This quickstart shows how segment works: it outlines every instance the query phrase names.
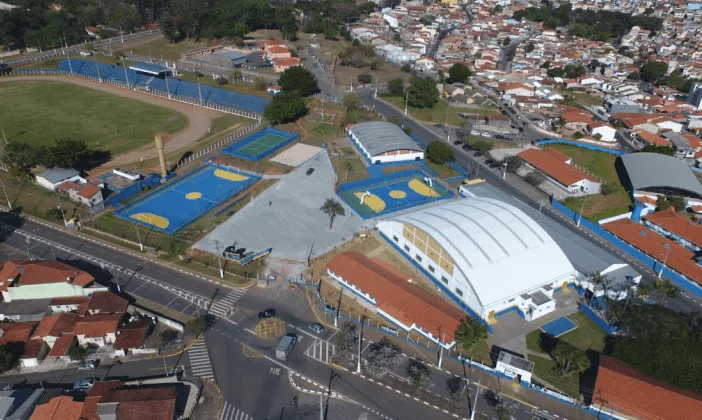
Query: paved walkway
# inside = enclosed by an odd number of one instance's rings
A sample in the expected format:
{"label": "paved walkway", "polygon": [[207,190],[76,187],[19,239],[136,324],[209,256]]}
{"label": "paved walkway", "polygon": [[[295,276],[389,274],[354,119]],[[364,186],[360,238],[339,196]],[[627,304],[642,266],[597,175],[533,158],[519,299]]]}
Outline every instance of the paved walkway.
{"label": "paved walkway", "polygon": [[[219,112],[150,95],[116,87],[111,85],[96,83],[82,78],[67,76],[48,75],[46,76],[13,76],[0,78],[0,82],[35,80],[48,80],[69,83],[133,99],[178,111],[187,117],[188,123],[184,129],[166,138],[165,149],[166,155],[185,148],[189,146],[208,133],[212,120],[225,114]],[[143,146],[113,157],[111,161],[101,166],[100,169],[106,169],[133,164],[142,160],[152,159],[157,157],[153,142],[149,142]]]}

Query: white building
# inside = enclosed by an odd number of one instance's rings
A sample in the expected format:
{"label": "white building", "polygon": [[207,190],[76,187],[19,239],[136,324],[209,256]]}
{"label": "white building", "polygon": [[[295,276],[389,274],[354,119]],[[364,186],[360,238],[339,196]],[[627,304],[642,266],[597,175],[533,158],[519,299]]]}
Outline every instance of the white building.
{"label": "white building", "polygon": [[488,321],[499,312],[511,308],[518,308],[529,321],[555,310],[554,289],[576,280],[576,271],[564,253],[544,229],[518,208],[495,199],[473,197],[454,201],[412,212],[378,222],[377,229],[389,241],[424,269],[438,286],[481,318]]}
{"label": "white building", "polygon": [[36,183],[54,192],[56,186],[66,181],[87,182],[81,178],[79,172],[74,169],[55,168],[43,172],[37,175],[36,176]]}
{"label": "white building", "polygon": [[616,129],[609,124],[605,122],[598,121],[589,125],[588,127],[592,136],[597,138],[597,135],[599,135],[601,141],[610,142],[615,142]]}
{"label": "white building", "polygon": [[497,361],[495,370],[502,373],[525,382],[531,383],[532,374],[534,367],[534,362],[532,362],[512,354],[501,351]]}
{"label": "white building", "polygon": [[424,158],[424,150],[413,140],[397,125],[389,122],[375,121],[371,121],[351,126],[348,130],[350,137],[367,159],[374,164],[403,161],[418,161]]}

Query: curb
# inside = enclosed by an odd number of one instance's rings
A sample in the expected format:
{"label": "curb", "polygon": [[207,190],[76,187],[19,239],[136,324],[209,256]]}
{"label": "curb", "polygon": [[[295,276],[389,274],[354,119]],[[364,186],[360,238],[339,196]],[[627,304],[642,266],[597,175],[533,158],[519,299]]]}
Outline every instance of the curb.
{"label": "curb", "polygon": [[[293,375],[298,377],[301,379],[312,383],[321,389],[324,390],[323,386],[299,374],[294,372],[289,371],[289,379],[292,386],[299,391],[315,395],[324,395],[328,393],[325,391],[319,391],[311,389],[304,388],[296,384],[293,378]],[[330,395],[335,398],[345,401],[352,401],[342,395],[332,391]]]}

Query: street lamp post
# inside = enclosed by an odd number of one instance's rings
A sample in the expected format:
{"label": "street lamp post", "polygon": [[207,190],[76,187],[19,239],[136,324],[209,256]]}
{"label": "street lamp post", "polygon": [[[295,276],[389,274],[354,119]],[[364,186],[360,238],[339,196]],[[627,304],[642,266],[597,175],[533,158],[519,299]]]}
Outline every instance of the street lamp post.
{"label": "street lamp post", "polygon": [[664,259],[663,264],[658,274],[658,279],[661,279],[663,272],[666,266],[667,260],[670,250],[671,249],[669,245],[665,244],[664,243],[664,247],[668,248]]}
{"label": "street lamp post", "polygon": [[583,216],[584,207],[586,200],[585,196],[583,199],[583,201],[581,207],[580,214],[579,212],[578,219],[576,225],[576,227],[579,227],[580,225],[581,220]]}

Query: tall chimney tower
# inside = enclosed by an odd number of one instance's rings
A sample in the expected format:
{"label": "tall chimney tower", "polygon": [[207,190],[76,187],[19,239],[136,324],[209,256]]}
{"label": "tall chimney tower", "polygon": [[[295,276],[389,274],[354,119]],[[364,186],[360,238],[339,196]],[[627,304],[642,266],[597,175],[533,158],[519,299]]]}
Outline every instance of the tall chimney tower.
{"label": "tall chimney tower", "polygon": [[167,171],[166,164],[164,148],[163,133],[156,133],[154,138],[155,144],[157,150],[160,166],[161,172],[161,176],[165,179],[168,173]]}

